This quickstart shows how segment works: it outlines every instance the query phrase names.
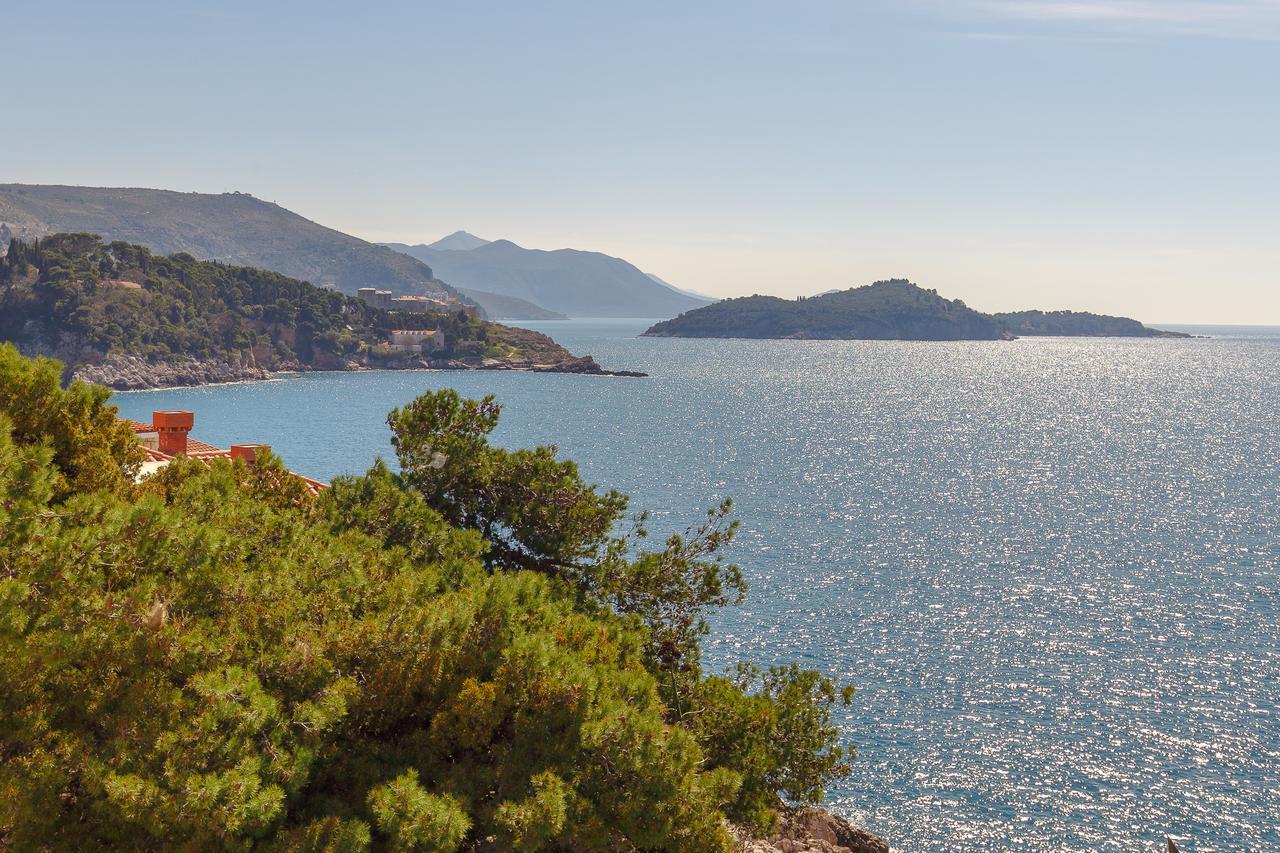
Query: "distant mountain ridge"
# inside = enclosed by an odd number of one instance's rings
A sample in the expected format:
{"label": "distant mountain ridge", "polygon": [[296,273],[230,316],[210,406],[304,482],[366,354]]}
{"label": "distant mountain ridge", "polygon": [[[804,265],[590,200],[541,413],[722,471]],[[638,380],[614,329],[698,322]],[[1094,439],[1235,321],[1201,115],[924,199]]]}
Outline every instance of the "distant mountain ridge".
{"label": "distant mountain ridge", "polygon": [[691,290],[677,287],[673,285],[657,275],[652,273],[644,273],[651,279],[659,284],[672,290],[690,297],[710,303],[719,301],[719,298],[710,296]]}
{"label": "distant mountain ridge", "polygon": [[440,250],[453,250],[468,251],[493,242],[478,237],[463,230],[459,230],[428,245],[428,248]]}
{"label": "distant mountain ridge", "polygon": [[351,294],[361,287],[370,286],[408,294],[457,295],[453,288],[438,280],[430,267],[422,261],[323,226],[279,206],[243,193],[205,194],[152,189],[0,184],[0,238],[34,239],[61,232],[86,232],[147,247],[159,254],[188,253],[194,257],[269,270]]}
{"label": "distant mountain ridge", "polygon": [[711,300],[693,297],[647,275],[627,261],[596,252],[566,249],[548,251],[524,248],[508,240],[484,241],[470,249],[438,248],[441,242],[457,245],[481,239],[465,232],[458,232],[434,244],[382,244],[430,264],[438,276],[456,287],[514,297],[572,317],[664,317],[710,304]]}
{"label": "distant mountain ridge", "polygon": [[474,290],[467,288],[456,288],[464,295],[481,307],[489,319],[498,320],[562,320],[569,319],[566,315],[546,309],[527,301],[515,297]]}

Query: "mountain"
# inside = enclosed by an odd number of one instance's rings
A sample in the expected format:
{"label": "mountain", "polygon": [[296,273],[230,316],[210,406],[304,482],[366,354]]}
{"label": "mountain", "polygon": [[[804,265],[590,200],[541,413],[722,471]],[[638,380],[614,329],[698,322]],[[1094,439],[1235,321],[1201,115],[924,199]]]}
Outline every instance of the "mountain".
{"label": "mountain", "polygon": [[[462,230],[459,230],[433,243],[429,244],[428,248],[440,250],[455,250],[466,251],[477,248],[491,242]],[[398,250],[404,244],[386,244]]]}
{"label": "mountain", "polygon": [[452,288],[436,279],[430,267],[419,260],[312,222],[286,209],[244,193],[206,194],[147,189],[0,184],[0,239],[7,235],[28,240],[60,232],[90,232],[111,240],[143,245],[160,254],[184,252],[196,257],[266,269],[350,294],[367,285],[406,294],[455,294]]}
{"label": "mountain", "polygon": [[569,319],[566,315],[548,310],[527,301],[514,297],[474,290],[467,288],[457,288],[460,293],[481,307],[487,317],[494,320],[562,320]]}
{"label": "mountain", "polygon": [[1191,335],[1147,327],[1138,321],[1128,318],[1071,311],[1044,312],[1036,310],[1008,313],[1000,313],[993,315],[1015,335],[1024,336],[1080,336],[1103,337],[1152,337],[1185,338]]}
{"label": "mountain", "polygon": [[759,295],[721,301],[657,324],[643,333],[648,336],[681,337],[837,339],[914,340],[996,340],[1012,337],[995,318],[970,309],[960,300],[947,300],[932,290],[925,290],[905,280],[891,280],[820,296],[791,300]]}
{"label": "mountain", "polygon": [[277,370],[396,368],[527,369],[582,373],[604,373],[589,357],[578,359],[543,334],[480,320],[462,311],[431,313],[387,312],[358,299],[273,272],[195,259],[184,253],[161,257],[141,246],[120,242],[105,243],[92,234],[57,234],[32,242],[14,240],[0,263],[0,341],[13,342],[25,354],[53,356],[63,361],[69,374],[121,389],[256,378]]}
{"label": "mountain", "polygon": [[469,250],[439,249],[426,245],[388,244],[430,265],[440,277],[454,286],[520,298],[546,309],[575,317],[649,317],[668,316],[708,304],[709,300],[690,297],[654,280],[627,261],[599,253],[567,249],[548,251],[523,248],[508,240],[496,240]]}
{"label": "mountain", "polygon": [[710,296],[694,291],[677,287],[666,281],[657,275],[652,273],[645,273],[650,279],[667,288],[681,294],[709,303],[719,301],[719,298]]}

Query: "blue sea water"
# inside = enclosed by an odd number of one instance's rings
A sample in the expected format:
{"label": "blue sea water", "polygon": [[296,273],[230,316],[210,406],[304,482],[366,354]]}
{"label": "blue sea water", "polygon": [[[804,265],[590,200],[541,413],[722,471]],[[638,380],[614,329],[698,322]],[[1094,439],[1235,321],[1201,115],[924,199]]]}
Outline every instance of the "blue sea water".
{"label": "blue sea water", "polygon": [[321,477],[364,470],[378,454],[391,458],[384,414],[427,389],[450,386],[471,397],[493,392],[506,407],[496,440],[510,446],[555,443],[595,482],[621,489],[654,513],[654,533],[683,528],[725,495],[734,497],[744,528],[733,554],[753,583],[747,605],[718,616],[706,659],[716,669],[740,660],[802,663],[858,685],[859,693],[839,720],[857,753],[852,777],[831,793],[831,806],[887,838],[896,849],[1158,850],[1168,833],[1186,850],[1280,850],[1280,329],[1222,329],[1199,340],[1024,339],[1012,342],[919,343],[637,339],[646,323],[628,320],[529,324],[610,367],[646,370],[650,379],[499,373],[393,372],[309,375],[282,381],[118,395],[123,414],[147,420],[153,408],[195,410],[197,437],[218,444],[268,442],[295,470]]}

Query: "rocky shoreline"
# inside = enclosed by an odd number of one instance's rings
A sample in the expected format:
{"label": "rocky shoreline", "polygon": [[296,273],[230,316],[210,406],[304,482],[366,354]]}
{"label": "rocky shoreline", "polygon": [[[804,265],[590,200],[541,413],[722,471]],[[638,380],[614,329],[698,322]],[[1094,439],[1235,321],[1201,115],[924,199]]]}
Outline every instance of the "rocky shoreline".
{"label": "rocky shoreline", "polygon": [[512,370],[543,373],[566,373],[584,375],[642,377],[648,374],[632,371],[613,371],[602,369],[590,355],[547,364],[511,359],[433,359],[414,357],[373,364],[355,361],[315,367],[298,363],[281,365],[270,371],[253,363],[187,358],[161,362],[152,362],[133,356],[115,356],[98,362],[76,364],[67,371],[67,378],[102,385],[117,391],[138,390],[153,390],[272,379],[278,375],[311,372],[351,372],[373,370]]}
{"label": "rocky shoreline", "polygon": [[877,836],[854,826],[846,820],[824,810],[806,809],[782,817],[775,833],[767,839],[758,839],[737,827],[729,827],[736,840],[738,853],[891,853],[888,844]]}

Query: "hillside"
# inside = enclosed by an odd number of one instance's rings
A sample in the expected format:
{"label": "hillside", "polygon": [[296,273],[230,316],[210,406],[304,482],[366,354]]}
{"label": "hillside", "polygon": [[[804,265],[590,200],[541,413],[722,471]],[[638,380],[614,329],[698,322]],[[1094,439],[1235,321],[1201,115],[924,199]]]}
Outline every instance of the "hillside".
{"label": "hillside", "polygon": [[644,273],[652,280],[669,289],[698,300],[709,303],[719,301],[718,297],[712,297],[702,293],[682,288],[677,287],[654,273]]}
{"label": "hillside", "polygon": [[546,309],[575,317],[656,317],[669,316],[706,305],[708,301],[686,295],[656,281],[626,261],[599,253],[567,249],[550,251],[527,249],[507,240],[496,240],[468,250],[434,248],[428,245],[385,244],[432,266],[437,275],[454,286],[520,298]]}
{"label": "hillside", "polygon": [[454,293],[453,289],[436,279],[430,267],[416,259],[320,225],[279,206],[242,193],[206,194],[147,189],[0,184],[0,250],[7,236],[28,240],[61,232],[86,232],[147,247],[158,254],[185,252],[195,257],[265,269],[348,293],[369,285],[402,293]]}
{"label": "hillside", "polygon": [[[590,359],[577,359],[545,335],[477,319],[462,312],[430,314],[387,312],[340,293],[268,271],[197,260],[186,254],[159,257],[143,247],[122,242],[105,243],[89,234],[61,234],[33,242],[15,241],[0,262],[0,341],[14,341],[24,353],[58,357],[71,373],[122,389],[260,378],[269,371],[292,370],[426,367],[554,370],[603,373]],[[440,344],[423,355],[389,347],[392,329],[440,330]]]}
{"label": "hillside", "polygon": [[947,300],[932,290],[926,290],[904,280],[893,280],[810,298],[788,300],[760,295],[722,301],[657,324],[643,333],[648,336],[683,337],[836,339],[913,340],[995,340],[1009,337],[1009,333],[992,317],[970,309],[958,300]]}
{"label": "hillside", "polygon": [[1013,334],[1021,336],[1079,336],[1102,337],[1152,337],[1187,338],[1188,334],[1151,328],[1134,319],[1082,312],[1066,311],[1044,312],[1037,310],[994,314]]}
{"label": "hillside", "polygon": [[488,318],[495,320],[561,320],[568,319],[566,315],[545,309],[528,301],[515,297],[464,288],[456,288],[460,293],[480,307]]}

